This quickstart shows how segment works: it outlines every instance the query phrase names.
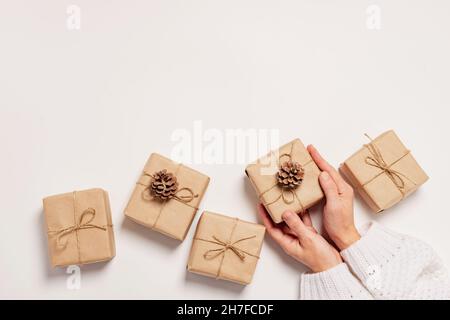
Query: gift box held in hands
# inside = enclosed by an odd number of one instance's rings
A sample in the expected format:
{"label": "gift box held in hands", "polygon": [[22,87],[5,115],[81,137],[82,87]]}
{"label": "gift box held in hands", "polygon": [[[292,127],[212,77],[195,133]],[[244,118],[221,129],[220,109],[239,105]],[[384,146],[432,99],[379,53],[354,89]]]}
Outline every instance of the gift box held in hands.
{"label": "gift box held in hands", "polygon": [[185,238],[190,227],[199,205],[209,183],[209,177],[181,164],[175,162],[158,154],[152,153],[136,186],[125,211],[127,217],[140,224],[181,241]]}
{"label": "gift box held in hands", "polygon": [[44,210],[47,228],[49,252],[52,266],[59,266],[78,265],[106,261],[112,259],[115,255],[115,248],[114,237],[108,193],[101,189],[89,189],[91,190],[79,191],[58,195],[48,197],[43,200]]}
{"label": "gift box held in hands", "polygon": [[346,160],[340,167],[341,172],[358,192],[372,210],[376,212],[380,212],[394,205],[418,189],[418,187],[427,181],[428,177],[416,161],[409,150],[403,144],[393,130],[381,134],[375,139],[371,141]]}
{"label": "gift box held in hands", "polygon": [[261,201],[276,224],[282,222],[282,214],[287,210],[300,214],[320,201],[324,196],[318,180],[320,171],[302,142],[297,139],[259,159],[254,163],[247,166],[246,173],[249,178]]}
{"label": "gift box held in hands", "polygon": [[208,212],[204,212],[200,218],[193,242],[187,267],[189,271],[207,276],[230,281],[245,285],[250,283],[254,274],[261,250],[262,245],[265,232],[265,227],[261,225],[244,221],[219,214]]}

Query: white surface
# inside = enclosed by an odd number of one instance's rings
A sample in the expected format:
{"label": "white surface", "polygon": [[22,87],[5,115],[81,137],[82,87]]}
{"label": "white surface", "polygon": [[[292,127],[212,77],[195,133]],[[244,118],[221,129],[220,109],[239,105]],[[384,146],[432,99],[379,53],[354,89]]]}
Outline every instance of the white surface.
{"label": "white surface", "polygon": [[[246,287],[189,274],[185,267],[197,218],[185,242],[179,245],[161,235],[124,220],[123,211],[139,173],[149,154],[154,151],[169,155],[174,145],[171,136],[175,129],[192,129],[194,120],[203,120],[204,129],[279,128],[282,143],[299,136],[305,143],[314,143],[333,164],[338,164],[365,142],[364,132],[374,135],[394,127],[431,178],[418,192],[383,215],[375,217],[357,199],[356,216],[358,224],[373,218],[398,231],[419,237],[432,245],[450,266],[448,194],[450,153],[448,148],[450,91],[449,1],[425,1],[271,1],[265,0],[197,1],[87,1],[9,1],[1,0],[0,5],[0,134],[2,153],[0,159],[0,298],[283,298],[292,299],[298,296],[298,279],[303,267],[288,257],[267,237],[253,283]],[[48,263],[41,199],[48,195],[98,186],[110,191],[118,255],[110,263],[83,267],[81,290],[67,290],[65,269],[51,270]],[[244,178],[244,165],[199,165],[193,167],[211,176],[212,181],[201,207],[256,222],[254,193]],[[72,2],[81,8],[81,31],[68,31],[66,27],[66,7]],[[382,27],[378,32],[366,28],[366,9],[372,3],[381,7]],[[313,213],[316,224],[321,220],[316,209]]]}

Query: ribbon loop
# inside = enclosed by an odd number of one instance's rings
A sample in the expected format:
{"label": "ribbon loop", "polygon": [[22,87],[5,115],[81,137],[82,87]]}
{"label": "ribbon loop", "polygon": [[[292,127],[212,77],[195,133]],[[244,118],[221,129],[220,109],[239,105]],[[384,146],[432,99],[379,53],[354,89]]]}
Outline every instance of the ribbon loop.
{"label": "ribbon loop", "polygon": [[[284,153],[279,156],[278,161],[279,162],[281,162],[281,160],[283,157],[287,157],[289,160],[290,161],[292,160],[292,149],[291,152],[291,153]],[[291,149],[294,147],[292,145]]]}
{"label": "ribbon loop", "polygon": [[[185,187],[178,190],[173,198],[174,198],[180,201],[187,203],[191,202],[194,198],[198,198],[200,196],[197,194],[195,194],[193,190]],[[189,194],[185,195],[177,195],[184,192],[186,192]]]}
{"label": "ribbon loop", "polygon": [[[284,202],[289,205],[293,203],[295,199],[295,194],[293,190],[289,189],[288,190],[283,188],[281,191],[281,197],[282,197]],[[291,198],[289,200],[286,196],[286,193],[291,194]]]}
{"label": "ribbon loop", "polygon": [[[96,214],[96,213],[95,209],[91,208],[89,208],[85,210],[80,217],[79,221],[79,225],[81,226],[90,224],[94,219]],[[84,221],[86,216],[89,216],[87,221]]]}

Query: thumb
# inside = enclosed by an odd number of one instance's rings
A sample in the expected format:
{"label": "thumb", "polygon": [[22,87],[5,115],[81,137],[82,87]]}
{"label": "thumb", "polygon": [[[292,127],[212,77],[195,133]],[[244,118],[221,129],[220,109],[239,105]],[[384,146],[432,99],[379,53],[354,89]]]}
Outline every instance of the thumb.
{"label": "thumb", "polygon": [[320,174],[319,179],[319,181],[322,188],[328,201],[332,201],[338,199],[339,195],[337,186],[336,184],[329,174],[325,171],[324,171]]}

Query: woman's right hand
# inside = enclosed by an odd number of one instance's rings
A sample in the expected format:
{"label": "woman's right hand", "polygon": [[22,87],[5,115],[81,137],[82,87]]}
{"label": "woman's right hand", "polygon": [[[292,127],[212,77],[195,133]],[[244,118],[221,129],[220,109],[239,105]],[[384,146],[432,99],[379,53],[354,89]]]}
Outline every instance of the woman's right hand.
{"label": "woman's right hand", "polygon": [[338,171],[327,162],[312,145],[308,145],[308,150],[316,164],[322,171],[319,177],[320,184],[325,194],[326,202],[323,212],[323,221],[324,227],[331,239],[340,250],[345,249],[360,239],[360,235],[357,230],[354,223],[353,201],[354,197],[353,189],[341,176]]}
{"label": "woman's right hand", "polygon": [[332,268],[342,263],[342,259],[337,250],[324,239],[316,230],[313,226],[310,216],[308,212],[303,213],[301,217],[297,214],[293,212],[287,211],[282,216],[284,223],[276,225],[269,216],[264,206],[259,205],[258,210],[260,215],[269,235],[277,242],[286,253],[298,261],[309,267],[313,273],[323,272]]}

